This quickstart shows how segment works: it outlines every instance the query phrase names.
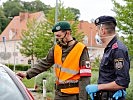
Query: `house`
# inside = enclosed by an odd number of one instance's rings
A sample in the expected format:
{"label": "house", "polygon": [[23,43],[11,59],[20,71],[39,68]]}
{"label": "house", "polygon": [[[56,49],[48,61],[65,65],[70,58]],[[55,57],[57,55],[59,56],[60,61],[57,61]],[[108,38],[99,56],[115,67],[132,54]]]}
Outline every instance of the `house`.
{"label": "house", "polygon": [[21,40],[22,35],[22,31],[27,29],[27,26],[26,25],[29,20],[33,20],[34,19],[38,21],[38,22],[42,20],[45,20],[45,16],[43,12],[41,11],[39,12],[33,13],[23,12],[25,13],[21,12],[19,15],[20,16],[15,16],[8,25],[5,29],[0,36],[0,63],[18,64],[27,64],[29,58],[22,55],[19,50],[20,46],[19,43]]}
{"label": "house", "polygon": [[83,43],[88,47],[88,50],[91,61],[92,60],[96,59],[94,58],[96,57],[100,57],[101,58],[103,54],[104,48],[103,46],[100,46],[96,44],[95,40],[95,36],[97,32],[96,27],[94,23],[90,23],[87,21],[80,21],[78,28],[79,28],[79,32],[83,32],[85,36],[84,37]]}
{"label": "house", "polygon": [[[14,17],[6,28],[2,33],[0,36],[0,63],[18,64],[27,64],[29,59],[31,58],[27,57],[26,57],[21,54],[19,49],[20,47],[19,43],[21,40],[22,35],[22,31],[27,29],[27,28],[26,24],[28,20],[31,20],[36,19],[37,21],[46,20],[43,12],[29,13],[21,12],[19,15]],[[99,55],[102,55],[103,53],[103,47],[99,46],[95,43],[95,37],[94,39],[96,32],[96,28],[94,24],[95,23],[90,23],[87,21],[80,21],[78,26],[79,32],[83,32],[85,34],[84,41],[83,39],[84,44],[88,47],[88,49],[90,56],[92,59]]]}

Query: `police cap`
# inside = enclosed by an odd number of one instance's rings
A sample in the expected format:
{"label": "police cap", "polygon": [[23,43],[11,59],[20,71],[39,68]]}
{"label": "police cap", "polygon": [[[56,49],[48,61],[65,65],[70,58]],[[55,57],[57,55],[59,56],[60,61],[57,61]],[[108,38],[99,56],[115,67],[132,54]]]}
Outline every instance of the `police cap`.
{"label": "police cap", "polygon": [[102,24],[111,22],[115,24],[116,27],[117,24],[115,18],[111,16],[102,16],[98,17],[95,21],[95,24],[96,26]]}
{"label": "police cap", "polygon": [[66,21],[61,21],[57,22],[54,26],[53,25],[52,32],[56,32],[62,30],[71,30],[70,25],[70,23]]}

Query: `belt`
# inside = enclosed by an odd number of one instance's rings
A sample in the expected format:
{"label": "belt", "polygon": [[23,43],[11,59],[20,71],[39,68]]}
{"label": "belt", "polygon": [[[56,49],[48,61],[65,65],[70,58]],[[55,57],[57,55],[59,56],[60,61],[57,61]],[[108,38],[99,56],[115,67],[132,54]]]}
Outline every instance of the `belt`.
{"label": "belt", "polygon": [[[114,100],[113,95],[115,92],[116,91],[99,91],[95,94],[94,95],[94,100]],[[121,98],[125,98],[123,96]],[[126,100],[124,99],[122,99],[122,100]],[[121,99],[120,99],[120,100],[121,100]]]}
{"label": "belt", "polygon": [[78,87],[78,83],[68,83],[64,84],[59,84],[54,86],[57,86],[54,88],[58,90],[62,89],[75,87]]}

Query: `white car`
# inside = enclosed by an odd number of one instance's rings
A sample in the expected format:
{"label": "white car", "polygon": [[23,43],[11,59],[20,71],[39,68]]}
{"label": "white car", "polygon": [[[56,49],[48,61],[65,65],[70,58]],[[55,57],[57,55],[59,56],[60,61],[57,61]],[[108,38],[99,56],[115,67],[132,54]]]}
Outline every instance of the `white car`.
{"label": "white car", "polygon": [[34,100],[34,99],[29,90],[28,90],[17,76],[11,69],[4,65],[0,64],[0,100]]}

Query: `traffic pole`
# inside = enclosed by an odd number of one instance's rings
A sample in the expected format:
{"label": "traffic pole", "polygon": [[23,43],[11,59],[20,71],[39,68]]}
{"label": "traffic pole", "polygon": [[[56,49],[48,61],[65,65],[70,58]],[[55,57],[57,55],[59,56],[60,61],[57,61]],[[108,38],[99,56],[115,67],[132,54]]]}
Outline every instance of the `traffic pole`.
{"label": "traffic pole", "polygon": [[43,78],[43,99],[46,100],[46,78]]}

